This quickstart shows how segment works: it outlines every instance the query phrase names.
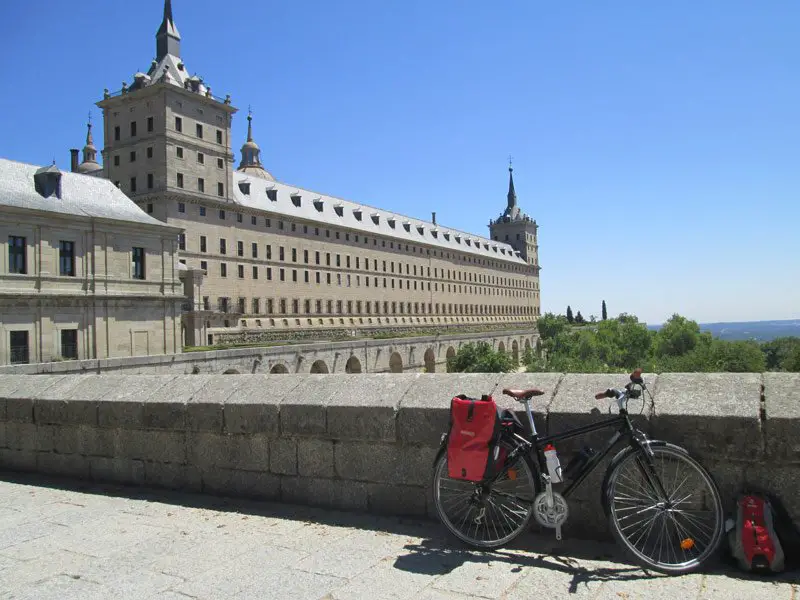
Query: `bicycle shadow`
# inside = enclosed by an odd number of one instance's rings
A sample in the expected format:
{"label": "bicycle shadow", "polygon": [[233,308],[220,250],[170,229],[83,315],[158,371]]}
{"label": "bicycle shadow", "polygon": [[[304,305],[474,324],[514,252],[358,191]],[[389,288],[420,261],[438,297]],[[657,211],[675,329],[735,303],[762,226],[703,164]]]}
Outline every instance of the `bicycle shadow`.
{"label": "bicycle shadow", "polygon": [[627,561],[616,547],[608,543],[579,540],[568,540],[557,542],[533,535],[527,535],[511,545],[501,549],[490,551],[471,550],[457,543],[435,538],[427,538],[416,544],[408,544],[403,547],[409,554],[398,557],[393,566],[400,570],[434,576],[447,574],[467,563],[499,563],[512,566],[511,572],[520,572],[526,568],[537,568],[561,572],[571,577],[568,589],[569,593],[577,593],[578,589],[593,582],[646,580],[663,577],[659,574],[647,572]]}
{"label": "bicycle shadow", "polygon": [[[409,553],[396,559],[394,565],[396,569],[427,575],[445,575],[468,563],[497,563],[512,565],[511,572],[519,572],[526,568],[536,568],[563,573],[570,576],[569,593],[576,593],[581,586],[607,581],[618,582],[669,579],[673,576],[647,570],[631,562],[619,547],[610,542],[598,542],[574,539],[560,542],[535,534],[526,534],[512,544],[502,549],[482,551],[470,549],[453,540],[443,538],[429,537],[416,544],[405,544],[404,549]],[[733,564],[720,555],[711,560],[703,572],[707,574],[745,581],[753,581],[779,584],[800,582],[800,565],[793,564],[782,573],[764,576],[742,572]]]}

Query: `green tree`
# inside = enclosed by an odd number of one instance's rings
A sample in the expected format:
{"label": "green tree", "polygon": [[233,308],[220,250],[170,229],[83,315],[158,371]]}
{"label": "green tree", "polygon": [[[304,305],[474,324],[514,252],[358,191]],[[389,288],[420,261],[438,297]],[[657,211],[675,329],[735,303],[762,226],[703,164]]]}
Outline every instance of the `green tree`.
{"label": "green tree", "polygon": [[454,356],[448,360],[448,372],[479,373],[506,373],[514,369],[513,359],[508,354],[494,350],[487,342],[480,342],[476,344],[472,343],[463,345]]}
{"label": "green tree", "polygon": [[681,356],[690,352],[698,343],[700,332],[699,325],[694,321],[689,320],[677,314],[675,314],[661,327],[656,336],[654,342],[654,353],[656,357],[673,356]]}
{"label": "green tree", "polygon": [[784,371],[793,372],[800,372],[800,343],[794,347],[794,348],[786,358],[782,361],[781,365]]}
{"label": "green tree", "polygon": [[539,334],[543,340],[551,340],[567,328],[568,322],[566,317],[559,315],[558,316],[548,312],[538,318],[536,323]]}
{"label": "green tree", "polygon": [[568,322],[571,324],[574,322],[573,313],[571,307],[568,305],[566,312],[566,317]]}
{"label": "green tree", "polygon": [[578,311],[577,314],[574,319],[576,323],[581,324],[581,325],[586,323],[586,321],[583,316],[582,316],[580,311]]}
{"label": "green tree", "polygon": [[601,319],[604,321],[608,320],[607,319],[607,309],[605,300],[603,300],[602,303],[602,308]]}
{"label": "green tree", "polygon": [[795,353],[800,352],[800,337],[781,337],[762,344],[761,348],[765,355],[767,370],[775,371],[778,370],[789,370],[786,365],[791,364],[790,357]]}

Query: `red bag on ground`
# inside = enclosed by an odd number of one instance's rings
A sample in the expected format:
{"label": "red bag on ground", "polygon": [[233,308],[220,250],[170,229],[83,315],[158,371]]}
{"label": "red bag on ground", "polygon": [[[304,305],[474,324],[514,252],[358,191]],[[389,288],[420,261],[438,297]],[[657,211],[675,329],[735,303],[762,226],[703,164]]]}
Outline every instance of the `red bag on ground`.
{"label": "red bag on ground", "polygon": [[494,470],[495,460],[494,452],[501,426],[496,404],[490,396],[484,396],[479,400],[460,395],[452,398],[450,412],[450,426],[447,445],[447,454],[448,474],[450,478],[477,482],[491,476]]}
{"label": "red bag on ground", "polygon": [[741,568],[748,572],[781,572],[784,568],[784,554],[780,540],[775,530],[773,509],[768,498],[759,494],[741,494],[737,500],[737,512],[735,524],[731,529],[728,535],[732,554]]}

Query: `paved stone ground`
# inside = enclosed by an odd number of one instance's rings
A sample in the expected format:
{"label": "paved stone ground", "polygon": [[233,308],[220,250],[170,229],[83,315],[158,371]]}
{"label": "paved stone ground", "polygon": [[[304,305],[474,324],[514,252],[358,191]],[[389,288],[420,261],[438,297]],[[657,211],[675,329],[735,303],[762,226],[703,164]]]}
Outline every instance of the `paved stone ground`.
{"label": "paved stone ground", "polygon": [[508,549],[493,553],[472,553],[447,537],[438,523],[359,515],[292,506],[72,482],[36,476],[0,475],[0,599],[143,599],[296,599],[323,600],[411,598],[423,600],[454,600],[472,598],[523,600],[563,598],[630,600],[637,598],[694,599],[800,600],[798,571],[775,579],[750,579],[717,567],[712,573],[677,577],[654,576],[621,561],[615,546],[577,541],[558,543],[550,536],[527,536]]}

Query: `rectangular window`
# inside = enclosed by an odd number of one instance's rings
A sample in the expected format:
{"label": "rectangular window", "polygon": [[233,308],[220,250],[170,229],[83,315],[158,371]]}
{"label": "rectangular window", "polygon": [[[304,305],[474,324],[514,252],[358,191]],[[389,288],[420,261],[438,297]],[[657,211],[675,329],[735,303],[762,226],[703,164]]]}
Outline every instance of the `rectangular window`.
{"label": "rectangular window", "polygon": [[304,256],[304,263],[307,264],[308,264],[309,260],[309,255],[308,250],[304,250],[303,252]]}
{"label": "rectangular window", "polygon": [[136,151],[131,151],[130,153],[129,162],[134,163],[132,162],[136,162]]}
{"label": "rectangular window", "polygon": [[183,159],[184,155],[184,152],[182,147],[176,147],[176,157],[180,159]]}
{"label": "rectangular window", "polygon": [[318,265],[320,264],[320,253],[321,252],[317,251],[315,253],[315,264]]}
{"label": "rectangular window", "polygon": [[237,222],[239,223],[243,223],[243,217],[242,213],[237,213]]}
{"label": "rectangular window", "polygon": [[185,213],[186,211],[185,207],[185,203],[181,202],[178,202],[178,212],[181,213]]}
{"label": "rectangular window", "polygon": [[152,189],[154,186],[154,176],[152,173],[148,173],[150,174],[147,174],[147,185],[148,189]]}
{"label": "rectangular window", "polygon": [[297,262],[297,250],[294,248],[292,248],[292,262]]}
{"label": "rectangular window", "polygon": [[119,155],[115,155],[113,158],[114,167],[115,166],[119,166],[120,164],[120,159]]}
{"label": "rectangular window", "polygon": [[152,117],[148,117],[147,120],[147,131],[149,132],[153,132],[154,130],[154,118]]}
{"label": "rectangular window", "polygon": [[254,242],[254,243],[251,244],[251,248],[252,258],[257,258],[258,256],[258,244]]}
{"label": "rectangular window", "polygon": [[239,314],[245,314],[246,303],[246,299],[242,297],[241,296],[238,300],[238,310]]}
{"label": "rectangular window", "polygon": [[222,183],[218,183],[218,196],[223,197],[224,195],[224,184]]}
{"label": "rectangular window", "polygon": [[137,190],[136,181],[136,177],[131,177],[130,180],[130,191],[134,194]]}
{"label": "rectangular window", "polygon": [[304,299],[304,313],[309,315],[311,311],[311,307],[310,300],[306,299],[305,301]]}
{"label": "rectangular window", "polygon": [[183,233],[179,234],[179,249],[185,251],[186,249],[186,240],[185,235],[186,234]]}
{"label": "rectangular window", "polygon": [[297,271],[298,270],[294,269],[292,271],[292,280],[293,282],[297,282]]}
{"label": "rectangular window", "polygon": [[204,179],[202,178],[198,178],[197,185],[199,193],[200,192],[204,192],[205,190]]}
{"label": "rectangular window", "polygon": [[260,302],[258,298],[254,298],[252,301],[252,314],[260,314]]}
{"label": "rectangular window", "polygon": [[184,177],[182,173],[177,173],[177,187],[179,188],[183,188],[184,186]]}
{"label": "rectangular window", "polygon": [[238,265],[238,277],[241,279],[245,278],[244,277],[244,265]]}
{"label": "rectangular window", "polygon": [[252,278],[255,280],[259,279],[258,278],[258,268],[257,266],[253,266],[252,269]]}
{"label": "rectangular window", "polygon": [[292,302],[293,314],[299,314],[299,300],[293,298]]}
{"label": "rectangular window", "polygon": [[242,241],[238,241],[237,244],[237,255],[241,257],[244,256],[244,244]]}
{"label": "rectangular window", "polygon": [[59,242],[59,274],[62,276],[75,276],[75,244],[71,241],[62,241]]}
{"label": "rectangular window", "polygon": [[219,244],[220,250],[220,254],[226,255],[226,240],[223,238],[221,238]]}
{"label": "rectangular window", "polygon": [[135,121],[130,123],[130,135],[133,137],[137,135],[137,124]]}
{"label": "rectangular window", "polygon": [[272,279],[272,270],[271,268],[267,268],[266,272],[266,276],[267,280],[271,281]]}
{"label": "rectangular window", "polygon": [[200,252],[204,252],[203,253],[207,251],[207,240],[206,236],[200,236]]}
{"label": "rectangular window", "polygon": [[304,272],[304,281],[305,283],[309,283],[309,271],[307,270],[305,271]]}
{"label": "rectangular window", "polygon": [[196,124],[196,137],[202,140],[203,136],[203,126],[200,124]]}
{"label": "rectangular window", "polygon": [[268,299],[267,298],[266,305],[267,311],[266,309],[267,314],[273,314],[274,306],[274,302],[272,298]]}
{"label": "rectangular window", "polygon": [[114,131],[114,139],[115,141],[119,141],[121,136],[121,133],[120,126],[115,126]]}
{"label": "rectangular window", "polygon": [[204,164],[204,154],[199,152],[197,154],[197,162],[200,164]]}
{"label": "rectangular window", "polygon": [[182,132],[182,118],[180,117],[175,117],[175,130],[178,132]]}
{"label": "rectangular window", "polygon": [[202,206],[200,206],[199,209],[199,215],[204,217],[205,215],[206,217],[206,207]]}
{"label": "rectangular window", "polygon": [[29,363],[29,348],[28,331],[10,331],[10,364],[25,364]]}
{"label": "rectangular window", "polygon": [[331,300],[327,300],[327,312],[328,314],[332,314],[333,312],[333,301]]}
{"label": "rectangular window", "polygon": [[142,280],[145,279],[145,252],[143,247],[133,247],[132,252],[132,274],[133,278]]}
{"label": "rectangular window", "polygon": [[282,247],[279,247],[279,259],[280,261],[284,261],[285,259],[285,254],[284,247],[280,246]]}
{"label": "rectangular window", "polygon": [[78,359],[78,350],[77,346],[78,340],[78,333],[77,329],[61,330],[61,357],[65,359]]}
{"label": "rectangular window", "polygon": [[318,270],[315,274],[315,279],[317,284],[320,284],[321,282],[321,276],[319,271]]}
{"label": "rectangular window", "polygon": [[227,277],[227,267],[226,263],[221,263],[220,266],[220,274],[222,278]]}
{"label": "rectangular window", "polygon": [[217,161],[217,167],[220,169],[224,168],[224,162],[222,158],[218,158]]}
{"label": "rectangular window", "polygon": [[340,267],[341,265],[341,257],[338,253],[336,256],[336,267]]}
{"label": "rectangular window", "polygon": [[271,246],[272,245],[266,245],[266,258],[267,260],[271,260],[272,259]]}
{"label": "rectangular window", "polygon": [[257,226],[257,217],[255,216],[251,216],[251,225],[255,226],[256,224]]}
{"label": "rectangular window", "polygon": [[217,130],[216,133],[216,137],[218,145],[223,143],[223,135],[221,130]]}
{"label": "rectangular window", "polygon": [[279,277],[280,281],[285,281],[285,269],[281,268],[279,271]]}
{"label": "rectangular window", "polygon": [[200,261],[200,266],[201,270],[206,271],[207,271],[207,261],[203,260],[204,261]]}
{"label": "rectangular window", "polygon": [[27,251],[26,238],[18,236],[9,236],[8,243],[9,273],[26,274],[27,272],[26,255]]}

